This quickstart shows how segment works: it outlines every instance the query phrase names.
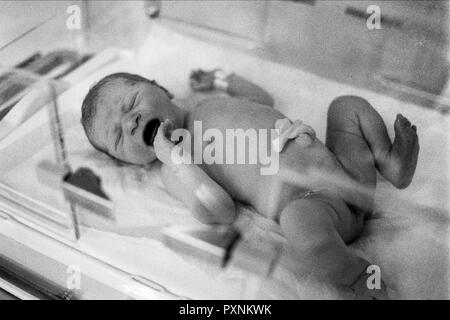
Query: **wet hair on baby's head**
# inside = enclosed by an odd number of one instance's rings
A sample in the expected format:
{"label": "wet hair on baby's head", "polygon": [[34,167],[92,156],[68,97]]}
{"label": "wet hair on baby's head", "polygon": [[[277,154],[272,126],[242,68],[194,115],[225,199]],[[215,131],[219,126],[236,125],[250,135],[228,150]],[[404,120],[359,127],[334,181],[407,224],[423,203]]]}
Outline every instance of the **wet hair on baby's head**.
{"label": "wet hair on baby's head", "polygon": [[138,83],[146,83],[156,86],[165,92],[170,100],[174,96],[165,88],[160,85],[154,80],[150,80],[139,75],[127,73],[114,73],[103,78],[93,86],[90,89],[83,101],[81,111],[81,122],[87,137],[93,147],[113,158],[115,158],[96,143],[92,138],[93,123],[97,111],[97,107],[104,89],[117,81],[120,81],[126,85],[133,86]]}

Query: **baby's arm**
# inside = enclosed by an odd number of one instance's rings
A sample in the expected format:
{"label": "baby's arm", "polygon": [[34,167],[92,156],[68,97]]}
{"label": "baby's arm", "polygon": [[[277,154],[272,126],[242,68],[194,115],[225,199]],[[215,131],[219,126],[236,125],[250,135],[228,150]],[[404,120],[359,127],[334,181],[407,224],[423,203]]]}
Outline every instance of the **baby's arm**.
{"label": "baby's arm", "polygon": [[268,92],[264,89],[238,75],[234,73],[226,74],[219,70],[207,71],[197,70],[192,73],[190,79],[192,88],[197,91],[207,91],[215,89],[222,89],[231,96],[246,99],[261,104],[274,107],[274,100]]}
{"label": "baby's arm", "polygon": [[158,158],[163,164],[161,171],[163,182],[170,193],[184,203],[192,212],[195,217],[200,221],[207,224],[231,224],[234,220],[236,215],[234,202],[225,190],[213,180],[199,167],[193,164],[176,164],[172,162],[171,156],[172,150],[175,146],[165,135],[168,129],[168,123],[164,122],[160,127],[154,142],[155,151]]}
{"label": "baby's arm", "polygon": [[233,73],[226,77],[225,81],[229,83],[226,92],[230,95],[234,97],[246,98],[247,99],[254,102],[273,107],[274,101],[270,94],[264,89],[243,78]]}
{"label": "baby's arm", "polygon": [[163,164],[161,171],[163,182],[169,192],[175,197],[184,203],[192,212],[196,219],[207,224],[231,224],[235,218],[235,206],[233,201],[226,191],[214,181],[199,167],[195,165],[180,164],[176,165],[167,164]]}

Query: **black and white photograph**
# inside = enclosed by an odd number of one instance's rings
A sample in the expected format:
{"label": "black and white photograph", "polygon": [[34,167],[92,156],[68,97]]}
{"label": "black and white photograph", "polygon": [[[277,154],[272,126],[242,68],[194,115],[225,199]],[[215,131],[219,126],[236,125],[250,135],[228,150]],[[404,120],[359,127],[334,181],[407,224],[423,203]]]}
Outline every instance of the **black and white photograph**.
{"label": "black and white photograph", "polygon": [[279,313],[278,300],[450,300],[450,1],[350,0],[143,0],[135,1],[71,0],[0,1],[0,300],[178,300],[164,309],[176,318],[222,318],[254,316],[265,318]]}

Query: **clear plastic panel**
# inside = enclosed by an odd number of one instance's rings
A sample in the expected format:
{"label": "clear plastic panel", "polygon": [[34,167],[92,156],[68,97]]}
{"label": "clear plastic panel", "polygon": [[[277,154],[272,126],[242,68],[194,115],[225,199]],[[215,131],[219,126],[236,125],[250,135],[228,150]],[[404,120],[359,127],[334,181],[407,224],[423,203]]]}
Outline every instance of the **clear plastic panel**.
{"label": "clear plastic panel", "polygon": [[[63,179],[68,170],[64,161],[59,141],[62,141],[54,124],[55,112],[57,106],[57,83],[39,76],[27,74],[35,82],[18,94],[17,100],[13,97],[9,100],[13,102],[12,111],[4,118],[6,122],[14,116],[17,108],[28,107],[21,101],[33,93],[39,92],[40,96],[47,99],[39,101],[34,100],[35,103],[44,103],[40,110],[35,110],[38,117],[31,121],[25,121],[23,132],[13,131],[4,138],[2,142],[3,150],[1,158],[2,167],[0,183],[0,192],[2,212],[19,221],[33,227],[73,239],[78,239],[78,224],[74,220],[73,209],[62,193]],[[63,117],[60,121],[70,128],[69,123],[73,121]],[[20,70],[11,69],[7,71],[20,75],[24,73]],[[6,102],[3,106],[8,107],[10,102]]]}
{"label": "clear plastic panel", "polygon": [[89,45],[105,35],[99,34],[89,36],[89,12],[86,1],[57,1],[53,2],[37,1],[22,2],[12,1],[1,1],[0,6],[2,25],[0,33],[0,139],[3,150],[1,158],[0,192],[2,212],[21,222],[44,231],[77,240],[79,236],[74,203],[78,190],[63,180],[71,169],[67,159],[67,147],[64,143],[65,136],[70,128],[79,121],[76,113],[72,114],[59,105],[57,98],[89,72],[85,70],[79,72],[80,67],[90,60],[94,51]]}

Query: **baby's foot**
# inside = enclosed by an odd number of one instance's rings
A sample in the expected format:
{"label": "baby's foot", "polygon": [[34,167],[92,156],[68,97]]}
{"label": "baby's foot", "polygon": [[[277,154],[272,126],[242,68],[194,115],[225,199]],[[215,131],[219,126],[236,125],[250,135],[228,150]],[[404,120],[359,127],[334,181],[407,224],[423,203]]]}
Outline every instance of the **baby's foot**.
{"label": "baby's foot", "polygon": [[396,187],[400,189],[406,188],[411,182],[416,168],[419,149],[419,145],[416,126],[412,125],[411,124],[408,119],[399,114],[398,114],[394,124],[395,138],[387,158],[387,166],[382,175],[391,182]]}

